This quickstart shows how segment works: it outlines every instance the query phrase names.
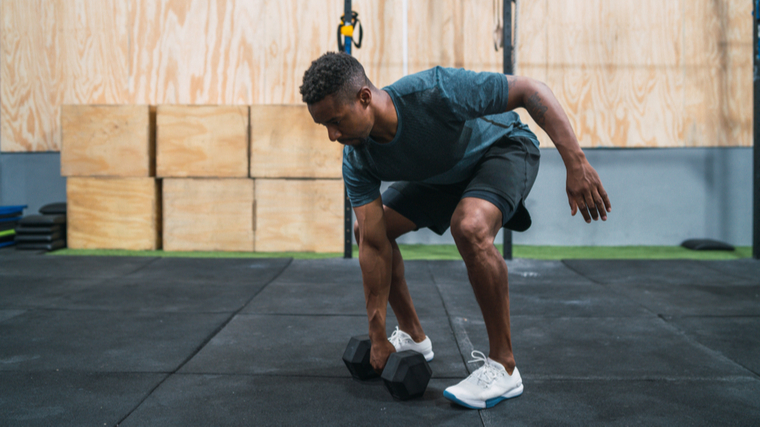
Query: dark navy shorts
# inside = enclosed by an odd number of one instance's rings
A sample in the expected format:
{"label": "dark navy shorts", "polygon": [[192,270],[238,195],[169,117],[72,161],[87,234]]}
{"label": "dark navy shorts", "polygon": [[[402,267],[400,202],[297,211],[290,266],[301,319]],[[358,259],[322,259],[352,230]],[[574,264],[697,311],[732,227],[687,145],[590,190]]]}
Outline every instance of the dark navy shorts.
{"label": "dark navy shorts", "polygon": [[470,179],[454,184],[428,184],[420,182],[394,182],[382,195],[382,203],[415,223],[417,229],[426,227],[441,236],[450,226],[451,218],[460,200],[465,197],[472,197],[486,200],[499,208],[502,213],[502,226],[517,231],[525,231],[531,226],[531,218],[525,206],[525,201],[535,181],[538,171],[540,156],[540,151],[531,139],[526,137],[503,138],[490,147],[476,166]]}

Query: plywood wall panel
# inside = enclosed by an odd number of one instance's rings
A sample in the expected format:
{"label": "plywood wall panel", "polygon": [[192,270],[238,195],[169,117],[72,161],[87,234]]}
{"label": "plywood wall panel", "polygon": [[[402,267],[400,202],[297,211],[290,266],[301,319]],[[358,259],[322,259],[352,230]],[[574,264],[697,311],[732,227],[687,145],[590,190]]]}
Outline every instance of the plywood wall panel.
{"label": "plywood wall panel", "polygon": [[746,17],[747,6],[734,0],[720,2],[697,2],[684,9],[685,64],[684,68],[685,90],[684,96],[685,146],[752,146],[752,93],[750,89],[752,82],[752,35],[751,20]]}
{"label": "plywood wall panel", "polygon": [[[457,38],[457,44],[462,44],[463,67],[477,71],[503,72],[503,51],[494,49],[493,36],[495,27],[494,4],[493,0],[462,1],[461,10],[463,16],[461,37]],[[496,12],[501,15],[501,2],[499,2]]]}
{"label": "plywood wall panel", "polygon": [[[352,50],[352,54],[362,63],[369,79],[378,87],[383,87],[391,84],[403,76],[403,0],[357,0],[352,3],[354,10],[358,12],[363,29],[365,40],[361,48]],[[327,50],[333,51],[337,49],[331,47]]]}
{"label": "plywood wall panel", "polygon": [[69,177],[67,181],[67,237],[68,247],[76,249],[107,249],[152,250],[161,248],[161,199],[160,181],[153,178],[99,178]]}
{"label": "plywood wall panel", "polygon": [[155,175],[155,121],[151,119],[150,106],[120,105],[93,106],[89,105],[63,105],[61,115],[62,148],[61,153],[61,176],[103,176],[148,177]]}
{"label": "plywood wall panel", "polygon": [[572,68],[567,70],[549,68],[547,84],[554,89],[557,98],[565,110],[581,145],[587,147],[601,146],[638,147],[652,147],[679,140],[683,125],[679,113],[681,109],[682,78],[675,68],[668,73],[656,68],[633,69],[617,68],[601,73],[595,68],[585,70]]}
{"label": "plywood wall panel", "polygon": [[249,168],[248,158],[249,106],[193,106],[161,105],[157,107],[156,154],[156,175],[160,177],[247,177]]}
{"label": "plywood wall panel", "polygon": [[62,55],[62,28],[63,2],[40,0],[5,0],[0,3],[1,21],[0,48],[2,52],[0,63],[0,149],[7,152],[28,151],[55,151],[60,149],[60,137],[56,120],[63,97],[65,78]]}
{"label": "plywood wall panel", "polygon": [[63,96],[65,104],[123,104],[127,102],[128,88],[128,48],[129,44],[128,23],[129,19],[128,0],[74,0],[63,2],[63,14],[61,23],[64,35],[61,39],[63,54],[63,63],[66,73]]}
{"label": "plywood wall panel", "polygon": [[8,0],[2,3],[2,68],[1,75],[2,87],[0,121],[2,151],[55,151],[60,149],[59,117],[61,104],[124,103],[127,87],[127,4],[125,0],[27,1]]}
{"label": "plywood wall panel", "polygon": [[303,74],[312,61],[327,51],[337,51],[336,31],[339,17],[343,14],[343,1],[338,0],[305,1],[299,0],[264,1],[262,14],[266,16],[266,33],[262,39],[265,56],[265,67],[264,78],[266,89],[264,95],[263,103],[272,104],[292,104],[301,102],[299,88],[302,83]]}
{"label": "plywood wall panel", "polygon": [[683,25],[682,12],[684,0],[675,0],[664,2],[657,0],[617,0],[613,2],[602,0],[549,0],[545,24],[549,27],[548,46],[548,63],[558,67],[575,66],[622,66],[638,68],[652,66],[679,66],[681,61]]}
{"label": "plywood wall panel", "polygon": [[254,178],[342,178],[342,160],[343,146],[336,142],[330,141],[325,127],[315,124],[305,105],[260,105],[251,107],[251,143],[250,176]]}
{"label": "plywood wall panel", "polygon": [[338,179],[330,180],[306,180],[256,179],[255,186],[256,208],[255,251],[260,252],[301,251],[312,252],[341,252],[343,248],[343,212],[344,196],[343,181]]}
{"label": "plywood wall panel", "polygon": [[[222,104],[233,105],[299,103],[301,78],[311,61],[326,51],[336,51],[335,32],[344,2],[338,0],[4,0],[0,5],[0,151],[60,151],[59,113],[61,104]],[[751,145],[751,99],[747,88],[751,73],[752,34],[750,8],[745,0],[676,0],[665,2],[650,0],[522,0],[518,4],[517,73],[542,78],[551,69],[580,77],[564,86],[552,86],[557,96],[571,104],[597,109],[597,104],[578,103],[577,96],[620,80],[618,68],[630,68],[643,75],[654,70],[655,88],[643,92],[658,99],[618,105],[606,99],[600,104],[635,113],[641,105],[659,113],[671,108],[670,97],[680,98],[681,105],[669,113],[682,118],[653,133],[659,136],[636,141],[612,139],[612,146],[632,146]],[[493,50],[494,0],[408,0],[409,73],[439,65],[501,71],[501,53]],[[377,86],[386,86],[402,76],[403,0],[355,0],[354,5],[365,27],[364,47],[353,51]],[[586,127],[587,119],[576,122],[587,146],[606,145],[611,132],[597,134],[598,126]],[[613,98],[624,103],[639,98],[642,85],[633,80],[620,83],[634,92],[621,94],[613,87]],[[600,108],[598,122],[611,123],[608,112]],[[674,82],[673,72],[683,76],[669,89],[660,86]],[[643,126],[649,115],[631,119]],[[590,112],[572,111],[575,118]]]}
{"label": "plywood wall panel", "polygon": [[265,5],[272,2],[264,0],[241,1],[227,0],[212,1],[202,0],[135,0],[130,2],[130,52],[129,99],[131,103],[164,104],[250,104],[264,101],[264,91],[267,85],[262,75],[265,46],[261,43],[265,38],[266,22],[274,18],[263,13]]}
{"label": "plywood wall panel", "polygon": [[163,248],[169,251],[239,251],[252,252],[254,248],[254,181],[250,179],[163,179]]}
{"label": "plywood wall panel", "polygon": [[461,0],[410,0],[408,14],[409,56],[409,74],[431,68],[437,65],[449,67],[464,67],[464,45],[458,41],[463,37],[463,8]]}
{"label": "plywood wall panel", "polygon": [[548,34],[550,28],[546,21],[549,0],[536,0],[532,1],[520,1],[517,7],[518,26],[516,36],[515,70],[518,75],[535,76],[537,71],[544,69],[542,74],[545,78],[545,70],[548,63]]}

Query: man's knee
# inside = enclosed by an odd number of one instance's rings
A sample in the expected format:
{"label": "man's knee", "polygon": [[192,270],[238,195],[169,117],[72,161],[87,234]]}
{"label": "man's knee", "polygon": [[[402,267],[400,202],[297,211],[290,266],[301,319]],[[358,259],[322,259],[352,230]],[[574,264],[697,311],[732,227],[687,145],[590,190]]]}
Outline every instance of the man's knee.
{"label": "man's knee", "polygon": [[358,219],[354,223],[354,227],[353,227],[355,239],[355,242],[358,244],[360,240]]}
{"label": "man's knee", "polygon": [[462,250],[470,251],[482,249],[493,244],[493,238],[490,226],[476,216],[465,216],[451,221],[451,232],[458,247]]}

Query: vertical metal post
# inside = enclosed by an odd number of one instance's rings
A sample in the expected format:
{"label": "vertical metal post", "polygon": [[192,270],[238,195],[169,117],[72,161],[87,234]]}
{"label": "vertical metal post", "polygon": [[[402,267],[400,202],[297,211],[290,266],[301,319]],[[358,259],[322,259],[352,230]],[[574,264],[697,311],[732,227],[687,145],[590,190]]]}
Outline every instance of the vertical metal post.
{"label": "vertical metal post", "polygon": [[[350,201],[348,197],[347,190],[344,188],[344,258],[352,259],[352,251],[353,247],[352,242],[352,230],[353,226],[352,221],[352,209]],[[351,24],[352,16],[352,0],[345,0],[344,7],[343,25]],[[351,55],[352,38],[348,36],[344,36],[344,52]]]}
{"label": "vertical metal post", "polygon": [[[511,7],[513,0],[503,0],[503,70],[504,74],[514,74],[512,37],[512,12]],[[512,231],[504,227],[503,232],[503,258],[510,261],[513,257],[512,250]]]}
{"label": "vertical metal post", "polygon": [[754,0],[753,21],[753,62],[754,66],[753,75],[753,222],[753,259],[760,259],[760,47],[758,39],[758,31],[760,31],[760,0]]}

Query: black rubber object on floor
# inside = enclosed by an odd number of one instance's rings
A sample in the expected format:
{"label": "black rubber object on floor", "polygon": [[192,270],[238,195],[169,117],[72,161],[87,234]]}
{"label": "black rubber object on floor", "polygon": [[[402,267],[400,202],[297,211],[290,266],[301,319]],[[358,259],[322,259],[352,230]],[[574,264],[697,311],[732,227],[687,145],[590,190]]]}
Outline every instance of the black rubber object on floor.
{"label": "black rubber object on floor", "polygon": [[61,240],[57,240],[49,243],[17,243],[16,247],[20,250],[42,250],[51,251],[63,248],[66,246],[65,241]]}
{"label": "black rubber object on floor", "polygon": [[49,226],[57,224],[66,224],[66,215],[30,215],[23,218],[19,221],[19,225],[30,226]]}
{"label": "black rubber object on floor", "polygon": [[15,239],[16,243],[51,243],[58,240],[64,241],[60,232],[55,233],[47,234],[16,234]]}
{"label": "black rubber object on floor", "polygon": [[66,215],[67,210],[66,209],[66,202],[59,202],[55,203],[48,204],[40,208],[39,212],[44,215]]}
{"label": "black rubber object on floor", "polygon": [[56,233],[60,232],[65,234],[65,229],[62,225],[56,224],[57,225],[46,226],[42,226],[34,227],[26,225],[18,225],[16,228],[16,234],[47,234]]}
{"label": "black rubber object on floor", "polygon": [[693,250],[717,250],[734,251],[735,247],[729,244],[722,242],[714,240],[708,239],[690,239],[682,242],[681,246]]}
{"label": "black rubber object on floor", "polygon": [[0,220],[0,231],[4,231],[16,228],[17,225],[21,217],[13,217],[15,218],[1,219]]}

